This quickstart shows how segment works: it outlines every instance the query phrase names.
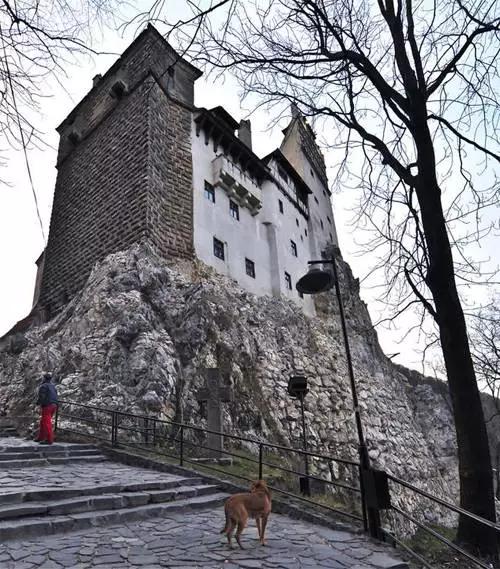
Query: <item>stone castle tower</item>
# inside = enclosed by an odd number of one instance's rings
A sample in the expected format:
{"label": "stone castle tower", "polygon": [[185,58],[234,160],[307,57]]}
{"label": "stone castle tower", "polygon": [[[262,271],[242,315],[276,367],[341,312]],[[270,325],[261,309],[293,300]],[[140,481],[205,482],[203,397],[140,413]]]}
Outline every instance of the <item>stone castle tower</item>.
{"label": "stone castle tower", "polygon": [[111,253],[129,248],[134,243],[146,241],[164,258],[197,258],[232,278],[250,292],[289,298],[302,306],[305,312],[314,313],[313,301],[298,294],[293,284],[307,268],[307,262],[337,240],[324,160],[315,140],[315,134],[295,107],[280,148],[260,159],[253,151],[250,120],[237,121],[222,107],[207,109],[194,106],[194,83],[202,73],[181,57],[152,26],[148,26],[104,75],[95,76],[93,87],[57,129],[60,135],[57,163],[58,172],[47,249],[39,260],[33,311],[30,318],[46,321],[56,314],[84,285],[94,265]]}
{"label": "stone castle tower", "polygon": [[104,76],[95,76],[93,88],[57,129],[60,135],[57,163],[58,171],[48,244],[44,257],[37,302],[51,315],[83,286],[96,260],[146,238],[161,255],[185,257],[193,255],[193,237],[192,166],[190,140],[194,82],[202,73],[178,56],[151,25],[135,40]]}

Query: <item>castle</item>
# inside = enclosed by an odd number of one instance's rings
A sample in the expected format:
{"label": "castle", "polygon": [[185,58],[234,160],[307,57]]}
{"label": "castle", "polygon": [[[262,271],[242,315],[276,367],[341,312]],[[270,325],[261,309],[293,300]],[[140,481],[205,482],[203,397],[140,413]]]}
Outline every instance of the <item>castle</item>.
{"label": "castle", "polygon": [[307,261],[318,257],[327,246],[337,241],[324,160],[315,140],[315,135],[303,116],[294,108],[280,148],[261,159],[253,152],[250,122],[243,120],[239,123],[221,107],[207,109],[194,107],[194,84],[202,73],[181,57],[152,26],[148,26],[104,75],[95,76],[92,88],[57,129],[60,135],[57,163],[58,172],[47,248],[39,259],[33,307],[45,320],[56,314],[84,285],[95,263],[111,253],[126,248],[139,241],[148,241],[155,252],[166,258],[197,258],[237,281],[241,287],[253,293],[288,297],[301,305],[306,313],[315,313],[311,298],[302,298],[295,289],[296,280],[307,271]]}

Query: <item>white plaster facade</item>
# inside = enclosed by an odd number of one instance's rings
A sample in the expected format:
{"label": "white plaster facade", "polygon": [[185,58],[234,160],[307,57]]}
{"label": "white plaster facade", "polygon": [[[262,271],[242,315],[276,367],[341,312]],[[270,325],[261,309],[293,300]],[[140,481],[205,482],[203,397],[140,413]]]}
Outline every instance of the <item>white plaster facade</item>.
{"label": "white plaster facade", "polygon": [[[281,149],[260,160],[249,148],[242,149],[240,140],[234,135],[233,122],[222,133],[214,132],[214,122],[204,130],[195,119],[192,126],[194,245],[196,257],[235,280],[243,288],[257,295],[271,295],[287,297],[299,304],[307,314],[314,314],[314,306],[311,296],[301,298],[295,287],[297,281],[308,269],[308,261],[319,256],[328,244],[338,244],[328,188],[320,178],[327,178],[314,173],[314,167],[303,150],[304,119],[297,114],[288,128]],[[224,243],[224,260],[219,259],[214,252],[214,238]],[[209,200],[204,190],[206,181],[212,186],[215,201]],[[238,204],[239,220],[230,214],[230,200]],[[246,258],[255,264],[255,278],[247,274]],[[253,167],[244,167],[246,159],[240,157],[243,150],[252,159]],[[229,147],[231,135],[240,147],[238,153]],[[261,174],[255,175],[256,164]],[[220,142],[225,135],[227,144]],[[322,157],[314,142],[318,155]]]}

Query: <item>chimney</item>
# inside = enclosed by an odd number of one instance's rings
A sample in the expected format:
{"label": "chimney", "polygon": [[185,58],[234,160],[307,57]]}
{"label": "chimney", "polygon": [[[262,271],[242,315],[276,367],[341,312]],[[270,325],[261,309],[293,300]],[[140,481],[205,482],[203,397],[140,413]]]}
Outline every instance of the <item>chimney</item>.
{"label": "chimney", "polygon": [[250,120],[241,120],[238,130],[238,137],[248,148],[252,149],[252,143],[251,124]]}
{"label": "chimney", "polygon": [[293,119],[294,118],[299,117],[301,114],[297,105],[293,102],[292,102],[290,106],[291,114]]}
{"label": "chimney", "polygon": [[93,87],[95,87],[99,82],[102,78],[102,76],[101,74],[97,74],[93,77],[92,81],[93,83]]}

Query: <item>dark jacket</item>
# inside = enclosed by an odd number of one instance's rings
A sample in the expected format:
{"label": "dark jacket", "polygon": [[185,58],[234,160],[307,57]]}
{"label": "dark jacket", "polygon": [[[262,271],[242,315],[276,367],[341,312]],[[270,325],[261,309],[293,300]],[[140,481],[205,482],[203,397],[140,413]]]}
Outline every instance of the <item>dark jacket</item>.
{"label": "dark jacket", "polygon": [[58,404],[58,397],[56,387],[50,382],[43,382],[39,389],[38,396],[37,405],[43,406],[47,406],[53,404]]}

